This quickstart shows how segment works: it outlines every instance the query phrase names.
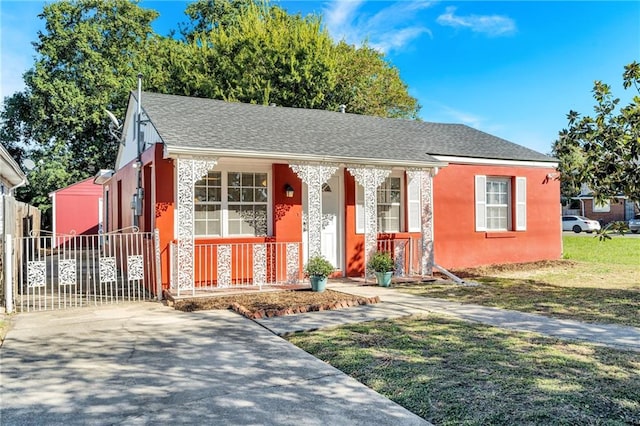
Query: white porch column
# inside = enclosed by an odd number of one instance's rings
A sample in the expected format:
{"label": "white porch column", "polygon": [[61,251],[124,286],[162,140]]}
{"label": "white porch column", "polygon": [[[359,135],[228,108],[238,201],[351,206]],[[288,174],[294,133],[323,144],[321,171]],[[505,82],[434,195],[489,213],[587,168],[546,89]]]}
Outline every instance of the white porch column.
{"label": "white porch column", "polygon": [[411,181],[418,179],[420,183],[421,217],[421,275],[432,275],[432,270],[434,262],[433,243],[433,207],[432,188],[433,170],[408,169],[406,172],[408,180]]}
{"label": "white porch column", "polygon": [[391,169],[356,166],[348,166],[347,169],[357,182],[364,188],[364,221],[365,243],[365,268],[371,255],[375,253],[377,246],[377,189],[391,173]]}
{"label": "white porch column", "polygon": [[177,279],[178,295],[183,290],[191,290],[195,293],[194,276],[194,184],[205,176],[217,163],[217,158],[201,160],[177,158],[177,219],[176,223],[177,249]]}
{"label": "white porch column", "polygon": [[304,163],[290,164],[290,167],[307,186],[307,191],[308,201],[307,205],[308,211],[308,221],[307,225],[308,233],[308,253],[310,257],[321,255],[322,208],[322,185],[327,182],[332,175],[338,170],[338,165],[327,163],[320,164]]}

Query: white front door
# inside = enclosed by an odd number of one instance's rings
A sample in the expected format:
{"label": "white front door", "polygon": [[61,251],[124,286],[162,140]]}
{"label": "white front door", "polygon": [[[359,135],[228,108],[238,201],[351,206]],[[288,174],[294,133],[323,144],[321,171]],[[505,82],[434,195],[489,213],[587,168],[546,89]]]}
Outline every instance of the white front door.
{"label": "white front door", "polygon": [[[328,182],[322,186],[322,220],[321,243],[321,254],[333,264],[336,269],[343,270],[342,253],[342,204],[342,185],[341,176],[337,175],[330,178]],[[303,255],[305,260],[308,259],[308,233],[306,227],[308,223],[303,223]],[[307,186],[303,184],[303,210],[305,217],[308,217],[307,194]]]}
{"label": "white front door", "polygon": [[326,258],[338,269],[342,269],[341,261],[340,226],[340,198],[341,188],[339,176],[333,176],[327,183],[323,185],[322,194],[322,221],[321,244],[321,253]]}

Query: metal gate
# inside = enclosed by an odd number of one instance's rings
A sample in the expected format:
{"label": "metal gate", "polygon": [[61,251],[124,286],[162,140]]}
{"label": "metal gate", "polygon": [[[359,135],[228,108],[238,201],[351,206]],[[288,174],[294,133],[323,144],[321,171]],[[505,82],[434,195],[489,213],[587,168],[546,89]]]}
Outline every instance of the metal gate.
{"label": "metal gate", "polygon": [[13,293],[16,310],[21,311],[32,311],[49,310],[137,301],[150,300],[158,295],[157,271],[159,271],[159,258],[156,254],[157,233],[138,232],[136,228],[112,233],[93,235],[63,235],[14,238],[13,256],[14,262],[14,284]]}

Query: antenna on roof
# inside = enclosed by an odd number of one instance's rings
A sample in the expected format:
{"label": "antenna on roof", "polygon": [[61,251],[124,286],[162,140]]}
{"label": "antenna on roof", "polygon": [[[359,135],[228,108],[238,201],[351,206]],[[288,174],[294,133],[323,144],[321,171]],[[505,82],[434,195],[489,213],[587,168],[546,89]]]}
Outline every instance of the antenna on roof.
{"label": "antenna on roof", "polygon": [[109,132],[111,136],[118,140],[122,139],[121,138],[122,130],[123,125],[122,125],[114,114],[108,110],[105,109],[105,111],[111,122],[110,121],[109,128]]}

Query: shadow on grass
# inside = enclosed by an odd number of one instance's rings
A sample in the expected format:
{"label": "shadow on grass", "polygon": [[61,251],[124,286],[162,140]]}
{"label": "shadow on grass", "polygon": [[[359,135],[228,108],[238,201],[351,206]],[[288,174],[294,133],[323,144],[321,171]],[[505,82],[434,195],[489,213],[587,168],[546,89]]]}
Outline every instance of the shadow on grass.
{"label": "shadow on grass", "polygon": [[291,337],[291,341],[429,421],[438,424],[638,424],[640,418],[640,354],[613,350],[585,344],[569,343],[531,333],[510,332],[483,325],[473,324],[430,315],[383,322],[366,323]]}
{"label": "shadow on grass", "polygon": [[463,303],[476,304],[550,316],[563,319],[569,319],[597,323],[607,323],[640,327],[640,318],[638,306],[640,306],[640,291],[624,289],[561,287],[530,279],[518,279],[491,277],[473,277],[483,285],[473,287],[448,284],[399,284],[394,287],[398,290],[421,296],[446,299]]}

